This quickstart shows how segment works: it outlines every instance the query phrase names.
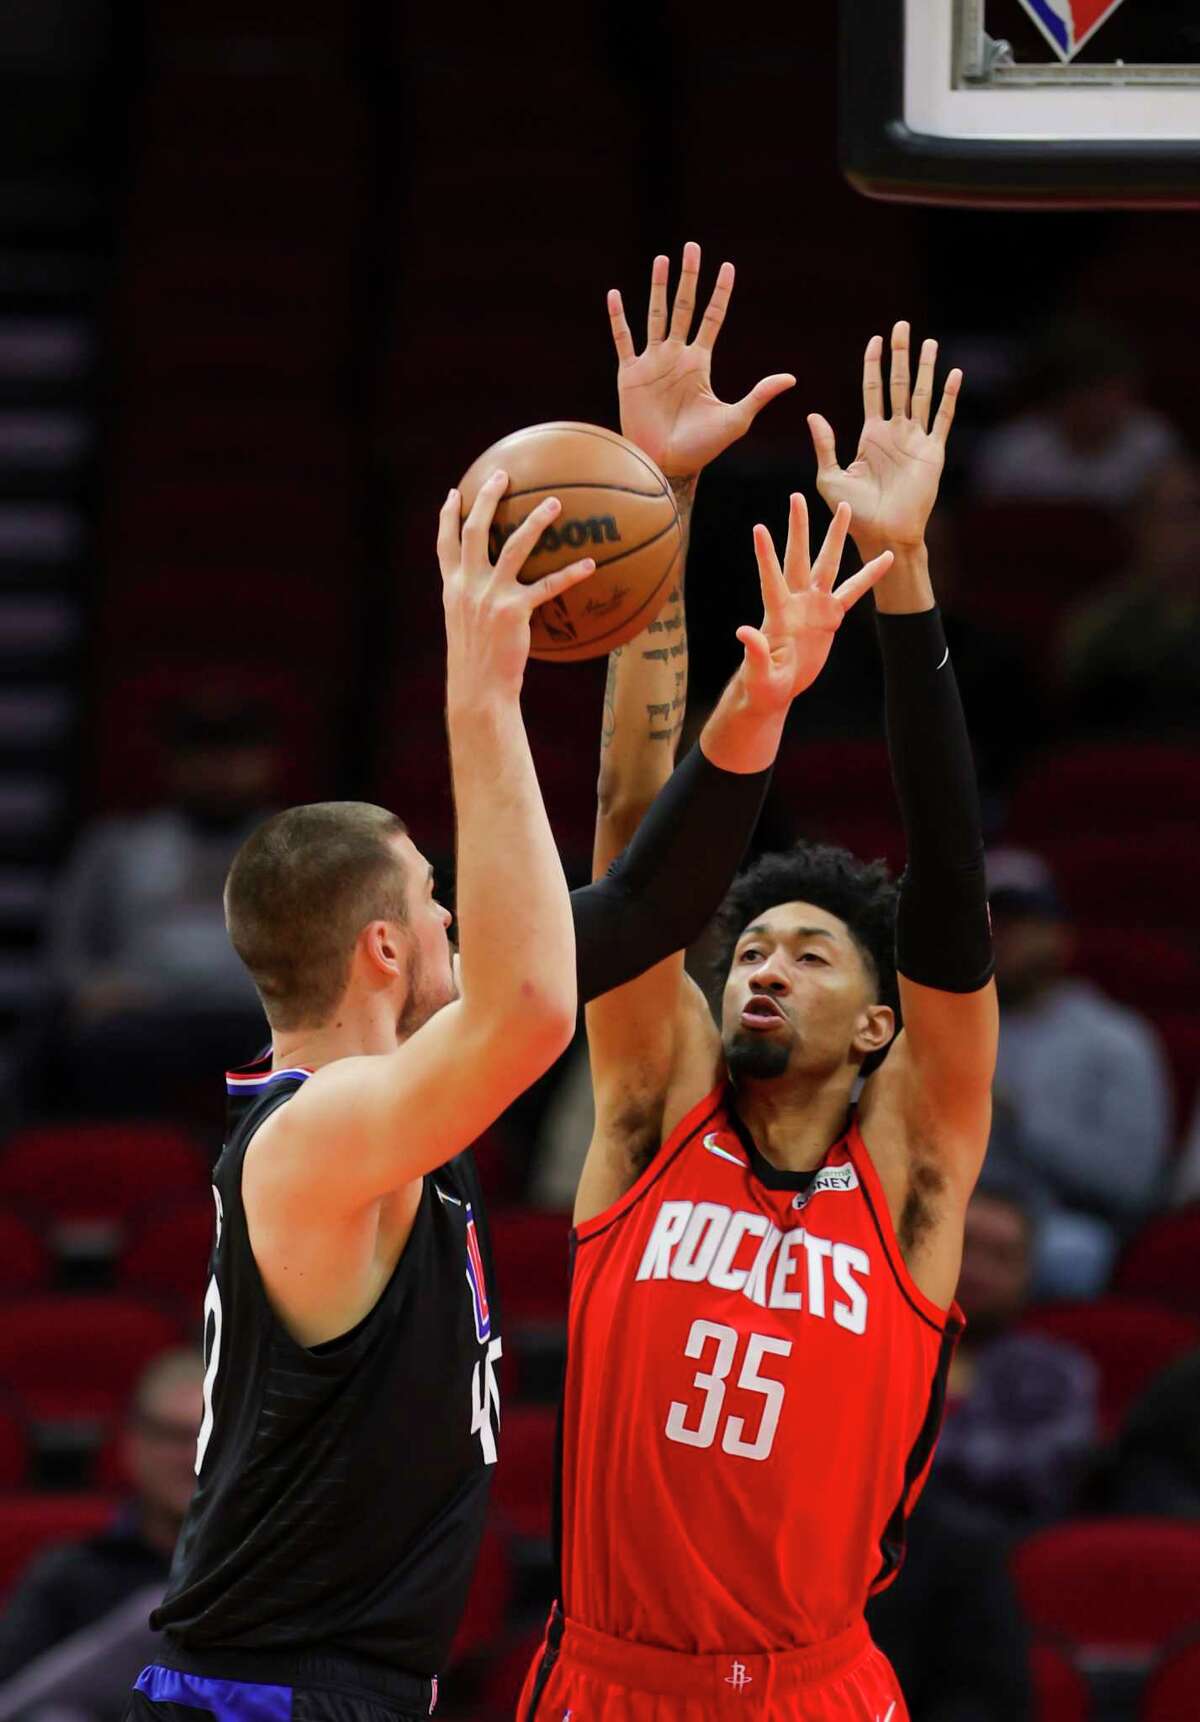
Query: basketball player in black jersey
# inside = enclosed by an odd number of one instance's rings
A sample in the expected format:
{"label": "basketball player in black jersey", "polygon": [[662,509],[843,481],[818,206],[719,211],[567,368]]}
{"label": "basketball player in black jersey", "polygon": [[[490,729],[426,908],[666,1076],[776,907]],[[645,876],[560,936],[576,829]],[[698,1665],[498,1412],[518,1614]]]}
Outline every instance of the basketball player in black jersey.
{"label": "basketball player in black jersey", "polygon": [[[273,817],[243,845],[225,887],[229,932],[258,987],[273,1031],[272,1055],[258,1067],[230,1074],[231,1126],[214,1175],[216,1238],[206,1302],[204,1413],[197,1450],[198,1484],[156,1626],[164,1631],[161,1657],[138,1677],[131,1716],[286,1720],[428,1715],[469,1584],[497,1451],[500,1321],[471,1142],[567,1046],[577,1003],[622,983],[694,938],[730,881],[756,818],[794,689],[788,671],[800,626],[770,593],[762,627],[695,747],[608,876],[569,898],[536,781],[518,704],[533,608],[590,571],[590,562],[522,587],[519,568],[559,504],[542,503],[489,565],[488,531],[506,475],[493,475],[463,525],[456,491],[443,507],[439,535],[448,646],[447,713],[456,798],[461,975],[457,977],[430,869],[395,816],[354,802],[295,808]],[[863,591],[886,567],[887,557],[855,579]]]}

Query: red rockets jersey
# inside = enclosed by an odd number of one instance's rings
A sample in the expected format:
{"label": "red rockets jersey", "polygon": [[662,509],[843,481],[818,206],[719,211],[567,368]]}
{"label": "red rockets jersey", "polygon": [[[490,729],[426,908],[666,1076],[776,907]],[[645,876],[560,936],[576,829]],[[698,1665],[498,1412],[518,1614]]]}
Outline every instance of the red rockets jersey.
{"label": "red rockets jersey", "polygon": [[869,1595],[892,1579],[902,1558],[905,1520],[924,1482],[940,1426],[947,1370],[963,1317],[941,1310],[917,1289],[902,1259],[879,1180],[854,1119],[814,1173],[784,1173],[764,1160],[720,1089],[692,1110],[624,1198],[576,1230],[564,1409],[561,1600],[566,1618],[608,1635],[693,1653],[783,1650],[831,1638],[858,1620]]}

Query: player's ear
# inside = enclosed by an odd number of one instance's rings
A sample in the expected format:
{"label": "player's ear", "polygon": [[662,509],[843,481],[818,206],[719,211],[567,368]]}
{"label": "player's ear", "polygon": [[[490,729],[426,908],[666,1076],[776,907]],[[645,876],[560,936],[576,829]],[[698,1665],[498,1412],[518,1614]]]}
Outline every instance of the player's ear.
{"label": "player's ear", "polygon": [[369,922],[359,935],[358,943],[372,972],[390,978],[403,974],[407,966],[407,951],[400,929],[393,923],[382,920]]}
{"label": "player's ear", "polygon": [[880,1051],[889,1045],[896,1031],[896,1017],[892,1008],[881,1004],[873,1004],[866,1007],[860,1015],[853,1045],[854,1050],[864,1055]]}

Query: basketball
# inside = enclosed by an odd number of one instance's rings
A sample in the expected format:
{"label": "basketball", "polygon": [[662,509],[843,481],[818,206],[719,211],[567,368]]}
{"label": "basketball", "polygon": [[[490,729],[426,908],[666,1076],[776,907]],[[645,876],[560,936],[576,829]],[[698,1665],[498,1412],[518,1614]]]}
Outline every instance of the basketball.
{"label": "basketball", "polygon": [[621,435],[596,425],[556,421],[513,432],[482,453],[460,481],[464,518],[489,475],[499,467],[509,474],[509,485],[497,508],[491,534],[492,559],[533,508],[550,495],[560,498],[563,513],[543,534],[522,570],[522,580],[533,581],[589,555],[595,559],[597,571],[581,584],[541,607],[532,618],[532,657],[565,663],[605,655],[643,630],[655,618],[679,570],[683,530],[669,485],[657,465]]}

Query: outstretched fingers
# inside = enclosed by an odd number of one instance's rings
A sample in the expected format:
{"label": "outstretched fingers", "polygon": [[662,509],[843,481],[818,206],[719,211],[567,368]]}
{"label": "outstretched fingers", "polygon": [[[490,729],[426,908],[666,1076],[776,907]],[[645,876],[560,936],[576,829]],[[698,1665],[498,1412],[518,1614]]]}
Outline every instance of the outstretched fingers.
{"label": "outstretched fingers", "polygon": [[626,317],[620,292],[616,289],[611,289],[607,296],[607,307],[614,344],[620,365],[632,363],[636,356],[636,350]]}
{"label": "outstretched fingers", "polygon": [[883,348],[882,336],[871,336],[866,349],[864,361],[863,387],[864,418],[868,420],[883,418],[882,352]]}
{"label": "outstretched fingers", "polygon": [[806,499],[802,493],[796,492],[790,496],[788,532],[784,563],[784,576],[789,592],[796,593],[802,591],[810,584],[810,547],[809,520]]}
{"label": "outstretched fingers", "polygon": [[852,515],[851,505],[843,500],[838,504],[820,551],[813,566],[812,583],[817,589],[827,593],[832,591],[840,567]]}
{"label": "outstretched fingers", "polygon": [[765,525],[759,524],[753,528],[753,539],[764,609],[764,616],[769,617],[778,613],[787,603],[790,594],[788,584],[780,565],[770,533]]}
{"label": "outstretched fingers", "polygon": [[735,277],[734,265],[728,260],[721,264],[711,297],[702,318],[695,345],[711,351],[721,330],[732,294]]}
{"label": "outstretched fingers", "polygon": [[832,427],[822,415],[814,413],[809,415],[807,420],[815,451],[819,477],[840,470],[837,458],[835,437]]}
{"label": "outstretched fingers", "polygon": [[735,405],[734,410],[747,428],[770,401],[795,386],[796,378],[791,373],[777,373],[764,378]]}
{"label": "outstretched fingers", "polygon": [[954,419],[957,401],[963,379],[963,372],[956,367],[948,375],[939,408],[931,434],[936,441],[944,448]]}
{"label": "outstretched fingers", "polygon": [[924,432],[928,430],[938,346],[937,340],[927,338],[922,344],[916,381],[911,404],[911,416]]}
{"label": "outstretched fingers", "polygon": [[701,259],[701,248],[696,242],[687,242],[684,246],[680,276],[673,305],[669,336],[670,340],[684,343],[688,339],[695,307]]}
{"label": "outstretched fingers", "polygon": [[910,324],[902,319],[894,325],[891,338],[891,360],[889,382],[890,412],[893,418],[908,417],[910,408]]}
{"label": "outstretched fingers", "polygon": [[667,325],[667,293],[669,273],[669,259],[661,253],[653,260],[647,324],[648,344],[658,344],[664,339]]}
{"label": "outstretched fingers", "polygon": [[858,602],[861,597],[881,580],[891,567],[894,559],[893,553],[889,550],[882,553],[864,566],[861,570],[846,580],[833,594],[841,608],[843,615]]}

